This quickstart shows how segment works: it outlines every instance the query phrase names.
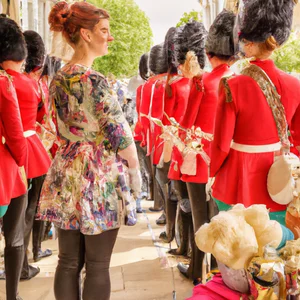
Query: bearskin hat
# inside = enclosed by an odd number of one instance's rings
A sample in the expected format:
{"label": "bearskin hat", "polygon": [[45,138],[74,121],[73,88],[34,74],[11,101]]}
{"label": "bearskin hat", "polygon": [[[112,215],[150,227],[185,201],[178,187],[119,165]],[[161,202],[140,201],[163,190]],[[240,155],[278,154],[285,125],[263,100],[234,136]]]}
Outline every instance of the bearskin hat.
{"label": "bearskin hat", "polygon": [[46,56],[43,69],[41,76],[47,76],[51,78],[53,78],[56,73],[58,72],[62,65],[61,59],[53,56],[46,55]]}
{"label": "bearskin hat", "polygon": [[269,37],[273,36],[279,45],[283,44],[289,37],[291,30],[293,18],[293,9],[295,4],[295,0],[241,0],[239,4],[239,9],[237,23],[237,28],[239,39],[245,39],[254,42],[265,42]]}
{"label": "bearskin hat", "polygon": [[150,71],[156,75],[158,74],[162,74],[168,72],[168,66],[166,62],[166,57],[165,59],[163,44],[159,44],[154,46],[153,46],[150,51],[149,60],[149,67]]}
{"label": "bearskin hat", "polygon": [[0,38],[1,42],[0,53],[0,63],[10,60],[16,62],[20,62],[25,59],[27,54],[26,43],[22,32],[20,28],[14,20],[4,17],[0,17]]}
{"label": "bearskin hat", "polygon": [[198,22],[193,20],[182,26],[178,28],[174,38],[174,64],[177,66],[184,63],[186,55],[189,51],[193,51],[196,55],[198,59],[199,64],[202,69],[205,65],[205,43],[207,35],[207,32],[202,22]]}
{"label": "bearskin hat", "polygon": [[25,71],[28,73],[38,67],[42,67],[44,63],[45,59],[45,52],[46,52],[44,43],[40,35],[36,32],[31,30],[24,31],[24,35],[27,46],[28,55],[26,59]]}
{"label": "bearskin hat", "polygon": [[147,80],[149,77],[149,65],[148,67],[149,61],[149,53],[145,53],[140,57],[139,66],[139,72],[140,76],[143,80]]}
{"label": "bearskin hat", "polygon": [[165,37],[164,46],[164,53],[168,67],[169,71],[172,73],[177,72],[177,69],[175,65],[174,64],[174,40],[176,33],[176,29],[175,27],[171,27],[168,31]]}
{"label": "bearskin hat", "polygon": [[231,57],[235,54],[234,47],[233,31],[236,17],[234,13],[224,9],[216,18],[210,28],[207,38],[205,48],[207,53],[212,53],[218,56],[218,55]]}

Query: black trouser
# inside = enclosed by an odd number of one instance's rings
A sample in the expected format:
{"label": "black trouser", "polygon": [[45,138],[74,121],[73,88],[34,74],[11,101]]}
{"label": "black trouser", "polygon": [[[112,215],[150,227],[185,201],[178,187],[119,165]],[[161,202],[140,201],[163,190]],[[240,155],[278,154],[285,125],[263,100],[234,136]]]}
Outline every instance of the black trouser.
{"label": "black trouser", "polygon": [[32,243],[33,249],[32,247],[33,257],[36,258],[38,257],[39,249],[41,249],[41,244],[44,237],[45,227],[45,221],[38,220],[34,220],[32,231]]}
{"label": "black trouser", "polygon": [[28,259],[26,251],[28,247],[30,239],[31,232],[33,227],[34,221],[35,216],[42,186],[45,178],[45,175],[44,175],[28,180],[28,186],[32,185],[28,192],[28,202],[25,214],[25,222],[24,241],[24,245],[25,251],[23,268],[21,277],[26,279],[29,275],[29,266]]}
{"label": "black trouser", "polygon": [[[208,203],[206,200],[206,184],[194,183],[187,183],[187,188],[189,196],[191,207],[193,223],[194,233],[195,234],[201,226],[209,221],[208,207]],[[204,256],[204,252],[200,251],[197,246],[194,239],[194,235],[191,238],[192,256],[190,266],[188,272],[190,278],[195,279],[202,278],[202,265]]]}
{"label": "black trouser", "polygon": [[27,193],[17,198],[13,198],[10,203],[8,207],[7,213],[3,216],[3,226],[5,241],[5,247],[4,256],[6,279],[6,288],[7,300],[15,300],[17,296],[18,290],[18,285],[21,273],[22,266],[24,257],[24,238],[25,216],[25,211],[27,203]]}
{"label": "black trouser", "polygon": [[[189,278],[194,279],[202,278],[202,265],[204,256],[204,252],[200,251],[195,243],[194,236],[202,225],[210,221],[210,219],[218,213],[216,206],[213,200],[207,201],[206,188],[206,184],[196,183],[187,183],[187,187],[190,201],[192,214],[194,234],[192,234],[191,238],[192,256],[190,265],[189,270]],[[211,265],[214,269],[217,265],[215,258],[212,256]]]}
{"label": "black trouser", "polygon": [[170,164],[171,163],[164,163],[162,168],[160,168],[156,167],[155,178],[155,179],[158,184],[158,192],[162,201],[165,212],[166,210],[166,200],[168,197],[168,187],[167,185],[170,180],[168,179],[168,175]]}
{"label": "black trouser", "polygon": [[112,253],[118,233],[118,229],[106,231],[98,235],[84,235],[78,230],[66,230],[58,229],[59,259],[55,275],[54,288],[55,296],[56,300],[77,300],[81,299],[81,290],[80,273],[85,263],[86,273],[86,277],[84,282],[83,295],[83,300],[110,300],[111,287],[109,271],[109,267]]}
{"label": "black trouser", "polygon": [[[177,254],[186,255],[188,251],[190,238],[193,236],[193,232],[192,219],[190,210],[186,211],[182,210],[180,206],[183,206],[183,202],[190,198],[189,197],[186,183],[181,181],[172,181],[179,203],[178,207],[175,208],[180,210],[178,212],[177,226],[179,230],[180,240],[180,245],[176,252]],[[168,217],[174,221],[170,221],[170,226],[171,226],[170,230],[172,230],[172,234],[175,234],[175,224],[174,216],[176,219],[176,211],[174,211],[175,207],[172,200],[171,201],[167,200],[167,207]]]}
{"label": "black trouser", "polygon": [[142,180],[142,192],[147,193],[149,198],[153,200],[153,173],[150,156],[146,156],[146,147],[141,147],[139,142],[136,141],[135,144],[136,144],[137,152],[141,170]]}
{"label": "black trouser", "polygon": [[157,180],[156,177],[157,167],[153,165],[152,168],[154,176],[153,177],[153,193],[154,207],[155,209],[159,209],[163,207],[164,209],[164,198],[162,197],[162,193],[160,185]]}

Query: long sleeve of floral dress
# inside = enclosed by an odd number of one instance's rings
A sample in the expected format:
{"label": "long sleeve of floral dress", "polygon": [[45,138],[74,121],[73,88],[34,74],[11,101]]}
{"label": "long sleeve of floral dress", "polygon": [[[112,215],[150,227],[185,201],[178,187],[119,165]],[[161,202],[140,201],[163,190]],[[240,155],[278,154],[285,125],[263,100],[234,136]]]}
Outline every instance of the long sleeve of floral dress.
{"label": "long sleeve of floral dress", "polygon": [[67,65],[55,76],[50,88],[50,101],[55,104],[57,130],[61,143],[46,178],[41,194],[38,218],[55,222],[58,227],[69,230],[79,230],[83,233],[89,235],[98,234],[106,230],[116,228],[121,225],[121,202],[118,198],[117,188],[119,184],[118,180],[123,171],[122,164],[118,158],[117,151],[127,148],[133,141],[130,127],[126,121],[116,97],[109,88],[106,79],[95,71],[79,65]]}

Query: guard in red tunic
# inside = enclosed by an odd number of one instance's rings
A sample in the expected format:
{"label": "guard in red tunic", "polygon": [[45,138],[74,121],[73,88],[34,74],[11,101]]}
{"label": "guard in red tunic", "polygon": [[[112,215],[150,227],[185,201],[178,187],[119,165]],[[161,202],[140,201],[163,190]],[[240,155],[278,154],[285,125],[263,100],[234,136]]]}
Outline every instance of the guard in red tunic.
{"label": "guard in red tunic", "polygon": [[[27,148],[28,144],[23,134],[23,127],[21,121],[21,116],[15,90],[12,82],[13,78],[6,75],[0,77],[0,130],[1,134],[0,147],[1,154],[0,165],[0,179],[1,185],[0,189],[1,199],[4,203],[8,204],[11,196],[12,198],[7,211],[3,218],[3,228],[5,240],[4,260],[5,266],[5,271],[0,278],[6,280],[6,299],[10,300],[14,300],[18,298],[18,287],[24,256],[24,239],[25,213],[27,202],[27,197],[26,186],[22,181],[18,171],[18,166],[25,166],[25,172],[27,167]],[[26,44],[21,30],[15,22],[8,18],[0,17],[0,38],[1,42],[0,53],[0,67],[4,70],[8,68],[12,69],[16,72],[20,72],[23,63],[26,56]],[[28,88],[25,84],[23,88]]]}
{"label": "guard in red tunic", "polygon": [[0,153],[1,160],[0,175],[0,196],[1,216],[2,218],[12,198],[16,198],[22,195],[26,194],[26,186],[24,180],[26,176],[22,178],[22,174],[19,167],[23,168],[25,173],[24,165],[27,165],[27,145],[26,140],[23,135],[23,130],[20,113],[15,90],[9,75],[7,75],[5,71],[0,70],[0,119],[1,117],[0,126]]}
{"label": "guard in red tunic", "polygon": [[[24,244],[26,250],[28,246],[33,225],[35,214],[40,193],[45,176],[51,163],[49,156],[40,139],[36,133],[36,122],[41,120],[47,112],[47,106],[42,99],[40,90],[37,82],[26,75],[7,67],[6,72],[12,77],[18,99],[23,127],[28,146],[28,166],[27,170],[28,186],[32,186],[31,187],[28,193],[28,204],[26,210],[25,220],[26,224],[25,229],[25,240]],[[28,265],[27,255],[25,254],[24,265],[21,277],[23,279],[30,279],[39,273],[39,268]],[[44,61],[44,54],[41,59],[41,67]],[[44,109],[39,111],[39,107]]]}
{"label": "guard in red tunic", "polygon": [[[234,55],[233,30],[235,19],[235,15],[231,12],[225,10],[219,14],[210,28],[205,46],[205,51],[213,69],[210,73],[206,73],[193,79],[193,84],[186,113],[180,125],[185,128],[198,127],[204,132],[212,135],[214,131],[214,125],[218,100],[218,89],[221,78],[231,73],[229,65]],[[203,149],[208,157],[198,154],[194,154],[187,167],[183,168],[186,162],[184,156],[181,168],[181,180],[187,183],[188,196],[190,201],[193,221],[194,233],[205,223],[209,221],[209,208],[206,196],[206,183],[208,182],[209,174],[210,141],[202,139]],[[193,242],[192,251],[192,258],[188,270],[186,265],[180,264],[178,266],[179,270],[190,278],[197,282],[202,280],[202,264],[204,255]]]}
{"label": "guard in red tunic", "polygon": [[[145,137],[144,139],[142,123],[141,122],[142,118],[140,114],[140,106],[141,100],[143,93],[144,83],[137,88],[136,93],[136,110],[138,117],[138,119],[133,132],[137,150],[139,160],[141,169],[142,181],[142,193],[138,197],[136,201],[136,213],[142,213],[143,211],[141,204],[142,198],[153,199],[154,191],[153,193],[154,185],[153,170],[151,161],[150,156],[146,156]],[[148,65],[149,55],[150,54],[146,53],[141,56],[139,63],[139,74],[141,78],[146,82],[149,78],[149,69]]]}
{"label": "guard in red tunic", "polygon": [[[165,37],[164,46],[164,56],[168,66],[168,73],[165,88],[164,96],[161,100],[161,107],[163,107],[164,113],[161,120],[164,126],[170,125],[170,118],[173,118],[176,122],[180,122],[185,113],[190,90],[190,79],[178,74],[177,68],[174,62],[174,38],[178,29],[173,27],[168,30],[168,31]],[[179,194],[176,195],[176,189],[173,182],[168,178],[168,174],[170,166],[170,160],[167,153],[171,151],[169,141],[165,142],[160,136],[156,136],[156,140],[154,154],[154,162],[158,165],[157,167],[156,178],[160,185],[165,201],[166,223],[166,230],[160,234],[160,238],[166,242],[171,242],[175,236],[175,224],[178,201]],[[159,135],[163,132],[160,130]]]}
{"label": "guard in red tunic", "polygon": [[[150,211],[161,211],[164,207],[164,201],[163,194],[158,183],[155,179],[156,167],[153,160],[153,152],[156,139],[159,135],[161,130],[151,119],[152,118],[162,119],[163,113],[163,109],[162,100],[164,97],[165,86],[167,75],[167,65],[164,59],[163,46],[162,44],[152,47],[149,57],[149,69],[151,76],[145,84],[141,88],[141,98],[139,106],[139,114],[141,129],[141,133],[143,137],[143,140],[140,145],[147,148],[147,156],[151,156],[151,163],[155,166],[153,167],[154,181],[154,207],[150,207]],[[158,222],[158,223],[163,224],[166,222],[164,212]]]}
{"label": "guard in red tunic", "polygon": [[[221,209],[228,209],[231,205],[242,203],[247,207],[253,204],[265,204],[270,211],[270,217],[284,224],[284,220],[286,207],[272,201],[267,190],[267,178],[269,170],[274,160],[275,152],[281,149],[276,123],[271,109],[263,92],[258,83],[260,79],[259,74],[262,69],[274,85],[283,105],[287,122],[293,136],[295,145],[299,147],[300,125],[300,84],[298,80],[276,68],[270,57],[272,53],[276,49],[288,39],[291,29],[294,4],[293,0],[284,1],[270,0],[253,0],[242,3],[244,9],[240,12],[237,30],[241,49],[247,57],[255,57],[250,63],[256,67],[260,72],[252,74],[258,79],[255,79],[248,75],[234,76],[223,81],[220,87],[219,102],[217,113],[214,139],[212,147],[211,176],[216,176],[212,196],[216,198]],[[283,119],[277,122],[285,122]]]}
{"label": "guard in red tunic", "polygon": [[[39,131],[38,135],[51,158],[52,155],[50,151],[56,138],[55,126],[49,114],[49,99],[48,76],[42,76],[45,59],[45,48],[44,43],[41,37],[37,32],[30,30],[24,32],[24,35],[27,47],[28,54],[25,66],[25,75],[34,80],[38,84],[34,87],[37,87],[36,93],[39,97],[39,101],[36,126]],[[41,246],[42,238],[44,234],[45,222],[38,220],[34,220],[31,227],[33,229],[29,231],[30,227],[29,218],[27,218],[28,223],[28,227],[26,227],[25,244],[26,246],[29,242],[30,236],[32,231],[32,246],[33,258],[36,263],[40,258],[51,256],[52,252],[49,248],[42,252]],[[32,211],[36,211],[37,207],[34,208],[35,203],[36,195],[31,193],[37,191],[34,189],[29,189],[28,196],[29,199],[26,213],[31,213]],[[28,265],[27,256],[25,256],[22,275],[28,273]],[[37,202],[39,201],[39,192],[37,196],[38,197]]]}

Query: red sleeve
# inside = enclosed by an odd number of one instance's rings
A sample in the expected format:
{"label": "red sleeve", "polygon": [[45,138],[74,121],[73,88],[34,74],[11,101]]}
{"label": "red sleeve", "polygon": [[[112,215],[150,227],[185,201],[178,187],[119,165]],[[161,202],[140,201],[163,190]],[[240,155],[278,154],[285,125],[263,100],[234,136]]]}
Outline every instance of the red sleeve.
{"label": "red sleeve", "polygon": [[194,77],[191,84],[191,89],[184,115],[181,119],[180,123],[182,127],[187,128],[191,128],[195,123],[198,113],[201,102],[202,99],[204,94],[203,83],[202,78],[198,77]]}
{"label": "red sleeve", "polygon": [[210,176],[214,177],[222,165],[229,153],[231,144],[233,138],[236,120],[236,108],[232,98],[231,92],[227,83],[227,79],[223,79],[220,84],[219,98],[219,102],[217,110],[215,125],[214,139],[212,143],[211,154]]}
{"label": "red sleeve", "polygon": [[13,86],[6,77],[2,77],[0,80],[0,108],[1,120],[3,128],[3,134],[5,138],[6,144],[12,156],[16,162],[20,166],[25,166],[27,159],[27,143],[25,138],[24,138],[20,112],[17,98],[15,90]]}
{"label": "red sleeve", "polygon": [[141,85],[137,88],[136,93],[136,109],[138,116],[140,112],[141,93],[142,89],[142,85]]}
{"label": "red sleeve", "polygon": [[185,97],[186,95],[176,92],[176,100],[174,109],[173,114],[174,119],[179,123],[181,123],[181,122],[184,117],[185,114],[186,116],[188,101],[188,97]]}
{"label": "red sleeve", "polygon": [[297,109],[292,119],[291,124],[291,128],[290,128],[293,140],[295,147],[299,147],[300,145],[300,104],[299,104]]}
{"label": "red sleeve", "polygon": [[141,97],[143,85],[141,85],[137,88],[136,95],[136,109],[138,117],[138,120],[135,126],[134,132],[134,136],[135,140],[142,140],[142,124],[140,120],[140,111]]}

